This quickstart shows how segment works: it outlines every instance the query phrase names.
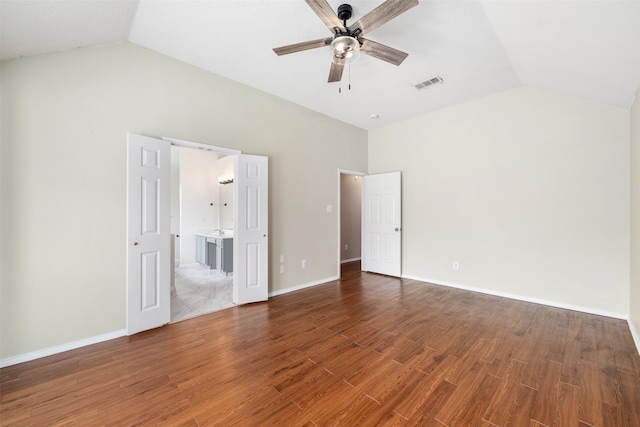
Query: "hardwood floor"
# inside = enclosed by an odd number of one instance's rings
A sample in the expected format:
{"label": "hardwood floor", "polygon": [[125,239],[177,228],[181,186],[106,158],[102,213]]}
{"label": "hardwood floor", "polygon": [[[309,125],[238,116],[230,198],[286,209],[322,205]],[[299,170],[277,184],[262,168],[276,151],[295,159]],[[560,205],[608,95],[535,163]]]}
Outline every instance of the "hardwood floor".
{"label": "hardwood floor", "polygon": [[640,361],[625,321],[421,283],[359,272],[358,263],[345,266],[342,280],[273,298],[267,303],[232,308],[129,337],[125,337],[0,370],[1,426],[59,425],[281,426],[376,425],[403,426],[577,426],[640,426]]}

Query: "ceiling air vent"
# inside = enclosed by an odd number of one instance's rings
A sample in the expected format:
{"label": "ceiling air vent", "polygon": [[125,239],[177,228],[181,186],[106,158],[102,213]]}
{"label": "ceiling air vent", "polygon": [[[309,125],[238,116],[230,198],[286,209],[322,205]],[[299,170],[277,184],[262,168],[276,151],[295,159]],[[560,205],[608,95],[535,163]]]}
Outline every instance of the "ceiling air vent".
{"label": "ceiling air vent", "polygon": [[443,81],[443,79],[439,76],[435,76],[415,84],[414,85],[415,88],[419,90],[429,87],[436,84],[444,82]]}

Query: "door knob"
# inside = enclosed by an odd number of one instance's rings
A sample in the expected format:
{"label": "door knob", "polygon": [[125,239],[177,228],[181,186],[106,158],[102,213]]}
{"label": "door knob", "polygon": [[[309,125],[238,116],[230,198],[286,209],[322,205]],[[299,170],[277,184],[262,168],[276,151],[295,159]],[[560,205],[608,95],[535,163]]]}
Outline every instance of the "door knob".
{"label": "door knob", "polygon": [[399,231],[399,228],[397,227],[396,226],[395,231]]}
{"label": "door knob", "polygon": [[138,242],[134,242],[134,244],[133,242],[134,246],[138,245]]}

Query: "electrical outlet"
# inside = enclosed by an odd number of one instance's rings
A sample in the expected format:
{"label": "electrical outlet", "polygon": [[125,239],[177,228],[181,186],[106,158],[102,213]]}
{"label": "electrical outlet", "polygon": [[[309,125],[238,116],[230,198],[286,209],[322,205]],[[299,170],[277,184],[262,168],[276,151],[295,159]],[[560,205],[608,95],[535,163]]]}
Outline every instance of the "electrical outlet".
{"label": "electrical outlet", "polygon": [[459,262],[453,262],[453,267],[451,267],[455,270],[458,270],[459,268]]}
{"label": "electrical outlet", "polygon": [[285,272],[285,268],[284,264],[280,264],[280,273],[284,273]]}
{"label": "electrical outlet", "polygon": [[284,263],[285,262],[285,258],[284,255],[280,255],[280,263]]}
{"label": "electrical outlet", "polygon": [[345,248],[344,248],[346,252],[348,249],[348,244],[345,244]]}
{"label": "electrical outlet", "polygon": [[307,268],[307,261],[308,260],[304,259],[302,261],[302,268],[305,269]]}

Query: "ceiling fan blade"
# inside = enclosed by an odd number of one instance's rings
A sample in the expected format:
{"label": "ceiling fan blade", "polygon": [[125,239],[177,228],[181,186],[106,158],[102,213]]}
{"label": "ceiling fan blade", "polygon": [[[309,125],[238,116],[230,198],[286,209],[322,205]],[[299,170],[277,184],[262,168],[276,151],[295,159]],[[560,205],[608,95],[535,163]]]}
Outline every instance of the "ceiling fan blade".
{"label": "ceiling fan blade", "polygon": [[333,62],[331,62],[331,64],[329,76],[328,81],[329,83],[336,82],[341,80],[344,68],[344,65],[337,64]]}
{"label": "ceiling fan blade", "polygon": [[390,63],[399,66],[409,54],[398,50],[362,37],[359,40],[363,43],[360,49],[361,52],[376,58]]}
{"label": "ceiling fan blade", "polygon": [[355,23],[349,26],[351,30],[354,30],[360,28],[365,35],[387,22],[419,4],[419,0],[388,0],[370,12]]}
{"label": "ceiling fan blade", "polygon": [[329,29],[334,34],[336,26],[340,32],[346,31],[342,22],[338,17],[335,11],[331,7],[326,0],[305,0],[306,2],[317,15]]}
{"label": "ceiling fan blade", "polygon": [[273,49],[275,53],[279,56],[302,51],[326,46],[331,43],[332,39],[330,38],[324,38],[315,40],[279,47]]}

